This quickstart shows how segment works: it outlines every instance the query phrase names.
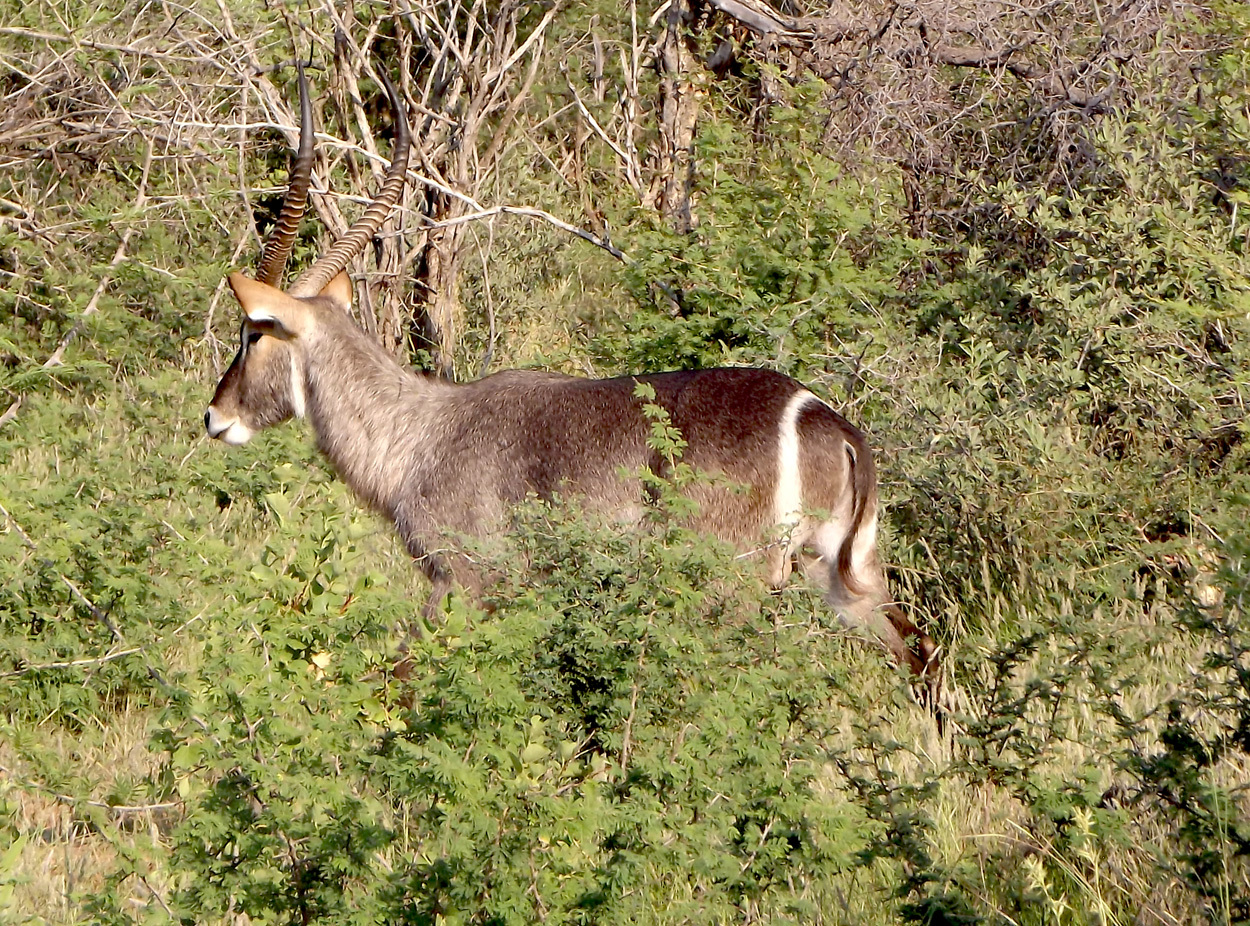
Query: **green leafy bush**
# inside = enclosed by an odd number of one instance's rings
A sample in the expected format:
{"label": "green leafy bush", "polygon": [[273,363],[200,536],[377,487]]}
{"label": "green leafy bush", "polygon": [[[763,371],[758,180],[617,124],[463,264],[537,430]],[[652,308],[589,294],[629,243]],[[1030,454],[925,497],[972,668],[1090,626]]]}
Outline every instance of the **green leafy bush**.
{"label": "green leafy bush", "polygon": [[[902,607],[945,645],[951,735],[944,740],[873,648],[843,635],[810,589],[769,592],[727,551],[681,528],[679,437],[658,416],[653,437],[674,465],[648,483],[654,506],[645,532],[625,533],[569,506],[519,509],[486,611],[455,598],[436,627],[413,620],[423,587],[401,547],[322,469],[301,426],[278,428],[229,453],[205,440],[199,419],[237,330],[219,288],[252,239],[238,189],[279,183],[281,145],[202,126],[253,121],[206,57],[103,29],[120,10],[10,3],[0,44],[6,95],[39,85],[31,109],[6,113],[0,190],[0,413],[21,398],[0,439],[0,916],[18,922],[708,922],[1237,922],[1250,918],[1246,664],[1247,382],[1246,11],[1220,3],[1196,25],[1210,46],[1184,95],[1140,90],[1112,112],[1080,112],[1083,170],[1059,183],[1028,150],[1046,126],[1010,126],[993,144],[1026,139],[1005,170],[928,176],[862,153],[855,171],[835,163],[822,137],[830,99],[816,81],[790,88],[746,119],[759,72],[730,72],[701,87],[693,235],[665,231],[622,183],[616,152],[580,150],[570,84],[615,132],[618,101],[592,93],[597,46],[609,71],[626,68],[633,38],[624,6],[557,9],[522,144],[500,146],[488,202],[530,203],[577,222],[579,169],[632,264],[625,271],[547,226],[491,225],[473,287],[463,353],[613,372],[748,362],[796,374],[870,431],[881,479],[883,548]],[[289,54],[272,10],[234,3],[231,24],[270,63]],[[92,301],[125,229],[131,244],[59,368],[42,366]],[[132,208],[145,150],[134,133],[157,138],[145,210]],[[91,122],[149,97],[158,102],[111,135]],[[176,16],[162,43],[221,19],[216,9]],[[969,139],[985,112],[1026,112],[966,96]],[[961,90],[1009,95],[1025,84],[986,75]],[[243,47],[214,33],[202,48]]]}
{"label": "green leafy bush", "polygon": [[900,231],[893,177],[884,174],[874,182],[848,173],[819,149],[818,133],[819,88],[814,84],[793,88],[775,111],[770,133],[755,137],[725,111],[703,123],[696,141],[696,157],[716,168],[700,174],[695,196],[698,225],[690,235],[676,234],[652,219],[631,228],[631,251],[638,260],[626,269],[626,279],[638,308],[623,315],[619,332],[605,332],[596,345],[626,369],[656,370],[732,364],[770,366],[801,377],[826,373],[830,361],[843,363],[865,350],[878,325],[880,305],[899,296],[899,273],[924,247]]}
{"label": "green leafy bush", "polygon": [[[388,673],[387,630],[412,607],[369,574],[350,579],[360,527],[294,511],[285,492],[266,498],[282,527],[239,592],[240,607],[213,622],[201,664],[169,711],[157,741],[170,757],[168,775],[188,804],[171,863],[188,878],[176,901],[189,920],[245,913],[254,921],[528,922],[539,916],[555,921],[662,922],[763,915],[803,918],[818,910],[825,880],[856,867],[863,844],[854,810],[831,804],[820,795],[849,690],[844,639],[794,607],[813,603],[813,593],[768,594],[757,578],[737,572],[730,552],[680,526],[671,511],[688,503],[674,486],[652,477],[658,505],[653,530],[624,533],[578,512],[534,503],[517,510],[510,551],[486,616],[457,597],[439,623],[407,642],[403,680]],[[681,440],[661,416],[654,441],[677,461]],[[698,478],[678,465],[674,479]]]}

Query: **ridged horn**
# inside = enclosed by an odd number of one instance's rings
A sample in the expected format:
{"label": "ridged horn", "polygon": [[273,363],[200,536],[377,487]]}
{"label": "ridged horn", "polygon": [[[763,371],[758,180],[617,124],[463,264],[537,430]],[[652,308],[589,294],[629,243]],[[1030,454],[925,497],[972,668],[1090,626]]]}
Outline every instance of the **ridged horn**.
{"label": "ridged horn", "polygon": [[311,103],[303,64],[297,60],[298,81],[300,100],[300,136],[299,147],[291,166],[289,185],[276,223],[265,245],[255,278],[259,281],[275,287],[279,287],[298,232],[298,227],[306,208],[314,158],[314,138]]}
{"label": "ridged horn", "polygon": [[410,131],[404,107],[396,88],[384,72],[379,72],[380,79],[393,107],[395,124],[395,136],[392,159],[378,194],[363,214],[305,273],[301,275],[288,291],[292,296],[305,296],[316,295],[360,253],[376,233],[400,197],[404,186],[411,141]]}

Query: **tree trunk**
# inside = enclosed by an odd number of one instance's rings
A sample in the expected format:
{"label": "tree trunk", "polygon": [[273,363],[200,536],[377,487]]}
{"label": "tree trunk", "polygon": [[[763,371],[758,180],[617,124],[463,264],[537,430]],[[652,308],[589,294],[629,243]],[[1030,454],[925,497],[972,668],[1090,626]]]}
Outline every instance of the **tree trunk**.
{"label": "tree trunk", "polygon": [[698,91],[691,77],[699,66],[690,45],[688,32],[695,21],[694,0],[673,0],[667,13],[666,28],[656,47],[656,64],[660,79],[659,96],[660,134],[655,173],[650,200],[678,233],[687,234],[697,225],[693,209],[692,196],[695,165],[693,143],[698,116]]}

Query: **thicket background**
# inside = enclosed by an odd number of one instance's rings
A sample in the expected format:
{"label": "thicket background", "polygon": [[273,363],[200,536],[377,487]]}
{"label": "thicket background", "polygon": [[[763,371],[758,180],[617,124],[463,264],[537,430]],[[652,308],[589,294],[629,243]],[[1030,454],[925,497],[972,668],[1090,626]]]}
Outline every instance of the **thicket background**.
{"label": "thicket background", "polygon": [[[1250,921],[1250,671],[1248,498],[1250,16],[1241,3],[1039,2],[765,4],[752,0],[461,4],[64,3],[0,1],[0,918],[6,922],[379,923],[931,922],[1157,924]],[[278,204],[293,127],[293,55],[312,56],[321,144],[314,202],[295,255],[304,263],[357,213],[389,151],[389,117],[366,61],[398,78],[416,116],[419,150],[402,212],[355,269],[361,321],[401,357],[461,380],[519,364],[597,375],[720,363],[765,365],[802,378],[866,429],[878,450],[891,584],[910,616],[944,645],[953,712],[944,736],[873,647],[846,633],[809,590],[769,594],[725,552],[657,516],[654,530],[629,537],[541,507],[518,512],[507,575],[485,617],[462,601],[410,648],[411,679],[389,673],[423,588],[385,524],[361,512],[292,424],[231,450],[204,439],[202,411],[235,344],[237,313],[222,280],[253,261]]]}

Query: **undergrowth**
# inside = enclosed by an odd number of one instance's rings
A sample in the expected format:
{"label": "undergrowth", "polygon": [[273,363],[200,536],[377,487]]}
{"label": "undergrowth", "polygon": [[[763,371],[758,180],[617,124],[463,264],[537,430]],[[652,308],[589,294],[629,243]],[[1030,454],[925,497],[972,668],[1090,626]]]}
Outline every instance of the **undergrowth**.
{"label": "undergrowth", "polygon": [[[593,204],[558,147],[575,108],[518,107],[521,136],[497,150],[496,192],[568,215],[583,207],[629,254],[622,265],[548,225],[484,224],[461,277],[467,322],[457,369],[530,363],[601,374],[734,362],[795,374],[870,433],[882,487],[882,545],[901,606],[943,646],[949,705],[943,734],[871,642],[845,633],[810,588],[769,592],[743,560],[682,528],[680,484],[654,477],[647,529],[625,533],[568,505],[519,508],[486,603],[455,598],[434,625],[415,618],[424,587],[386,525],[361,511],[294,424],[227,452],[202,436],[203,407],[237,334],[222,275],[250,254],[253,232],[238,190],[277,182],[273,147],[238,142],[246,109],[193,44],[137,65],[139,44],[109,41],[110,14],[8,4],[0,84],[13,100],[0,183],[0,843],[0,918],[10,922],[378,922],[1229,923],[1250,921],[1248,558],[1246,72],[1244,11],[1202,21],[1212,48],[1188,97],[1142,94],[1083,115],[1080,183],[1051,182],[1041,167],[1008,184],[994,170],[924,178],[889,163],[838,163],[824,135],[829,98],[818,81],[776,85],[767,110],[745,119],[739,101],[767,75],[749,68],[719,76],[694,140],[695,231],[675,235],[620,178],[610,147],[588,162]],[[611,97],[595,100],[588,66],[541,74],[550,100],[577,91],[608,120]],[[966,200],[926,225],[916,213],[918,182]],[[272,13],[239,3],[231,28],[270,37]],[[583,63],[595,44],[554,30],[564,60]],[[677,463],[681,444],[660,418],[653,439]],[[72,46],[46,38],[55,29],[101,40]],[[260,44],[266,66],[290,52]],[[352,183],[337,161],[331,186]]]}

